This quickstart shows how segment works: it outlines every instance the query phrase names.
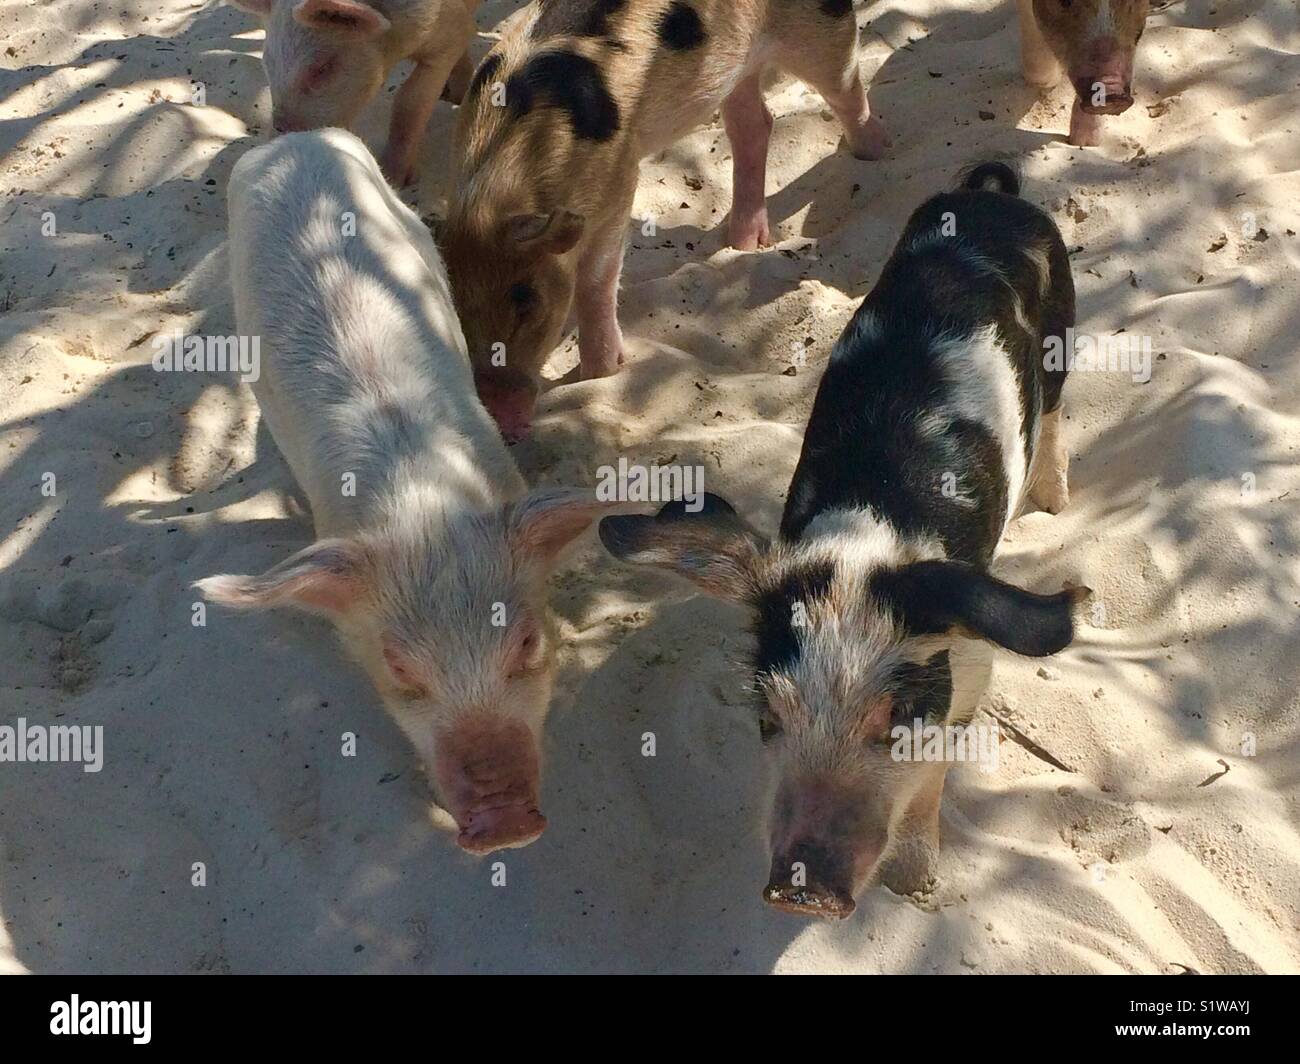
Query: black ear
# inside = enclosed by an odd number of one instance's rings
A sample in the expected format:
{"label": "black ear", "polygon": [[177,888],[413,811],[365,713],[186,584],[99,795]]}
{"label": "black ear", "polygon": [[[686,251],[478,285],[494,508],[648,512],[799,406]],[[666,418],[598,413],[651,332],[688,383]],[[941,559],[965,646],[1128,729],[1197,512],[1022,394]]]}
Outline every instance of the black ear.
{"label": "black ear", "polygon": [[691,512],[686,501],[669,502],[655,516],[633,515],[605,517],[599,524],[599,539],[615,558],[628,563],[661,567],[687,578],[711,596],[736,601],[746,601],[752,588],[755,566],[767,542],[738,515],[732,506],[720,497],[706,492],[699,511]]}
{"label": "black ear", "polygon": [[873,576],[871,590],[895,615],[910,634],[940,634],[959,627],[1013,652],[1036,657],[1051,655],[1067,647],[1074,638],[1073,608],[1091,593],[1087,588],[1070,588],[1053,595],[1039,595],[1006,583],[967,563],[944,561],[924,561]]}

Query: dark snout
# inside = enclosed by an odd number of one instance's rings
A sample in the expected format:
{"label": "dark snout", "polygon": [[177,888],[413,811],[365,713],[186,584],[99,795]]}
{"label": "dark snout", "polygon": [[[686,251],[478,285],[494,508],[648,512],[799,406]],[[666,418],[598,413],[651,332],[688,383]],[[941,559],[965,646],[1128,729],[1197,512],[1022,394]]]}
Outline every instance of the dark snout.
{"label": "dark snout", "polygon": [[1072,79],[1081,109],[1087,114],[1106,115],[1122,114],[1134,104],[1131,81],[1118,78],[1087,77]]}
{"label": "dark snout", "polygon": [[797,844],[786,852],[774,855],[768,884],[763,892],[763,898],[769,904],[781,910],[802,915],[844,920],[854,912],[852,862],[823,846],[812,844]]}

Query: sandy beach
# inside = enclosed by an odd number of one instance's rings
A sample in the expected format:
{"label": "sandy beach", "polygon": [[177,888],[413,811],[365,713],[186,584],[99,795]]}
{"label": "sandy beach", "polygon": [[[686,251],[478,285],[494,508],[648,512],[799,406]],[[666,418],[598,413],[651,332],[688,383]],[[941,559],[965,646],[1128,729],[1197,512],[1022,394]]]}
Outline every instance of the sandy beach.
{"label": "sandy beach", "polygon": [[[1076,645],[1045,661],[1000,654],[977,720],[1003,730],[996,773],[960,765],[949,775],[936,888],[909,898],[873,886],[844,923],[807,922],[763,905],[765,765],[744,688],[745,616],[666,578],[618,566],[589,534],[551,583],[565,644],[546,742],[546,834],[533,846],[481,861],[459,852],[429,822],[430,793],[410,747],[324,622],[283,612],[240,616],[214,609],[194,628],[192,581],[217,572],[259,572],[312,540],[311,519],[247,387],[233,375],[156,372],[149,361],[161,333],[233,334],[226,261],[225,180],[242,153],[269,135],[269,100],[255,19],[212,0],[0,0],[0,726],[102,727],[102,764],[0,762],[0,972],[446,972],[1295,973],[1300,969],[1300,18],[1293,0],[1157,0],[1137,54],[1136,107],[1108,120],[1100,148],[1067,146],[1069,86],[1041,98],[1021,81],[1014,6],[1009,0],[884,0],[859,6],[863,71],[894,144],[883,162],[854,160],[820,98],[795,80],[774,80],[767,102],[777,118],[767,179],[776,246],[750,255],[726,248],[731,152],[717,119],[643,166],[630,242],[620,303],[630,362],[615,378],[556,386],[542,397],[532,437],[512,450],[530,484],[586,485],[617,460],[702,464],[709,487],[773,534],[814,393],[833,341],[873,283],[910,211],[974,160],[1005,157],[1022,170],[1025,198],[1049,210],[1071,251],[1082,331],[1150,338],[1151,372],[1077,371],[1064,393],[1072,501],[1058,517],[1033,511],[1012,522],[996,571],[1031,589],[1086,582],[1095,601]],[[453,106],[441,102],[430,125],[422,180],[404,196],[427,219],[443,214]],[[481,59],[518,0],[486,0],[471,55]],[[382,146],[393,82],[360,127],[371,147]],[[578,362],[572,333],[545,370],[556,381]]]}

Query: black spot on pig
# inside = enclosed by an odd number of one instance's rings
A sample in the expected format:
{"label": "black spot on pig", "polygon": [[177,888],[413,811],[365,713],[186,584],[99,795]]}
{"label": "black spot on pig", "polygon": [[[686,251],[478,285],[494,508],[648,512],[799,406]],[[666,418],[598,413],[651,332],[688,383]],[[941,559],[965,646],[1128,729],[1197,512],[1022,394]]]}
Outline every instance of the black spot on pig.
{"label": "black spot on pig", "polygon": [[799,634],[808,623],[806,615],[812,603],[828,596],[836,568],[831,560],[804,565],[784,574],[778,583],[767,588],[757,596],[755,631],[757,638],[755,669],[760,676],[788,669],[798,660],[800,652]]}
{"label": "black spot on pig", "polygon": [[535,288],[527,282],[522,281],[514,284],[509,290],[508,295],[511,303],[518,311],[522,312],[530,308],[537,299],[537,293]]}
{"label": "black spot on pig", "polygon": [[830,18],[841,18],[851,14],[853,10],[853,0],[820,0],[819,9],[822,14]]}
{"label": "black spot on pig", "polygon": [[608,37],[611,32],[610,19],[627,7],[627,0],[542,0],[540,13],[530,33],[533,40],[541,40],[555,36],[594,37]]}
{"label": "black spot on pig", "polygon": [[658,35],[662,43],[672,51],[685,51],[693,49],[704,43],[706,36],[700,16],[691,5],[681,0],[673,0],[659,20]]}
{"label": "black spot on pig", "polygon": [[894,705],[890,724],[910,726],[913,720],[941,724],[945,721],[950,708],[953,688],[949,652],[945,649],[922,663],[904,662],[898,667],[893,680]]}
{"label": "black spot on pig", "polygon": [[473,76],[467,92],[467,99],[477,98],[485,86],[493,81],[503,62],[503,57],[497,53],[492,53],[485,57]]}
{"label": "black spot on pig", "polygon": [[540,105],[557,107],[567,111],[575,137],[603,142],[611,139],[620,127],[619,107],[607,89],[600,67],[590,59],[567,50],[539,52],[506,81],[507,106],[512,118],[522,117]]}
{"label": "black spot on pig", "polygon": [[1043,596],[1001,581],[979,567],[961,561],[929,560],[874,573],[868,583],[870,595],[888,610],[909,636],[955,633],[982,638],[1021,655],[1039,657],[1056,653],[1068,646],[1074,637],[1073,608],[1089,592],[1081,587]]}

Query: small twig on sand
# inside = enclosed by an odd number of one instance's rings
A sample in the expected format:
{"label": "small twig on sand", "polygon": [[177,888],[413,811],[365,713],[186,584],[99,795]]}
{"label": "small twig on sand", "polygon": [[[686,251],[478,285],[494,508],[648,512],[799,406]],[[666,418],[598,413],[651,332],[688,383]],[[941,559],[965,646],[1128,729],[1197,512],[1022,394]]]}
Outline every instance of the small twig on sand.
{"label": "small twig on sand", "polygon": [[985,711],[1007,730],[1012,740],[1033,755],[1048,764],[1063,771],[1074,774],[1075,770],[1066,765],[1004,718],[986,709]]}
{"label": "small twig on sand", "polygon": [[1230,771],[1230,766],[1222,759],[1218,759],[1217,763],[1222,766],[1222,771],[1214,774],[1210,776],[1196,786],[1200,787],[1206,787],[1225,775]]}

